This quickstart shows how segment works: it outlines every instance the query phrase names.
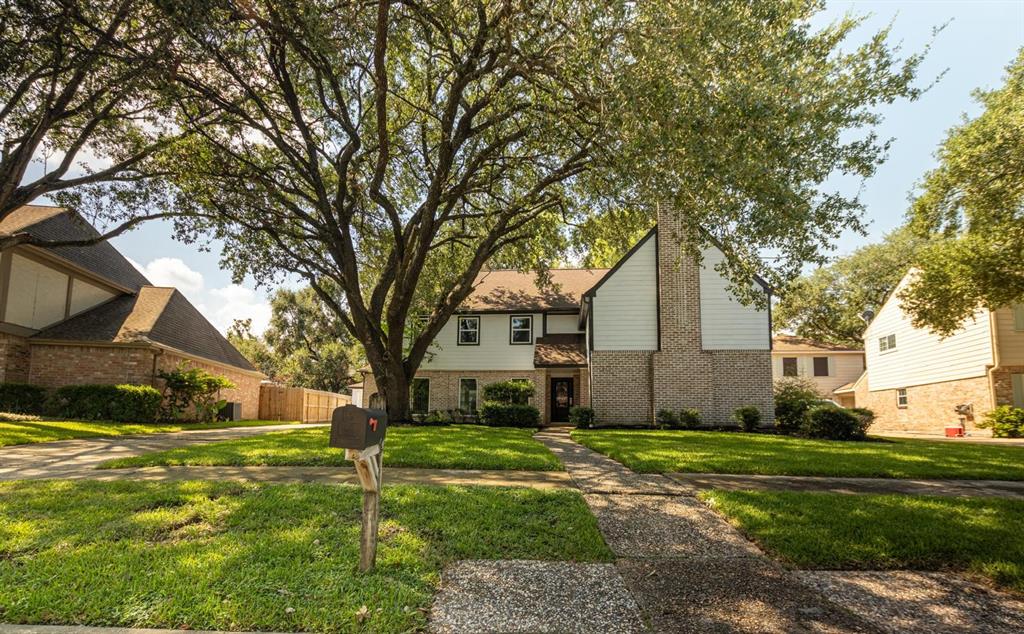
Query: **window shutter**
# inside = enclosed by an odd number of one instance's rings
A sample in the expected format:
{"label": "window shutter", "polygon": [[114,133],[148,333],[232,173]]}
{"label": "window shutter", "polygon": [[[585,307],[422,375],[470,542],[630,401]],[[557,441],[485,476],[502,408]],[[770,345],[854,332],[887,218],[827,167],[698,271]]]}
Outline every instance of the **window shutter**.
{"label": "window shutter", "polygon": [[1013,403],[1015,407],[1024,407],[1024,374],[1013,374],[1011,377],[1012,381]]}
{"label": "window shutter", "polygon": [[1014,329],[1018,331],[1024,331],[1024,304],[1018,304],[1013,307],[1014,323]]}

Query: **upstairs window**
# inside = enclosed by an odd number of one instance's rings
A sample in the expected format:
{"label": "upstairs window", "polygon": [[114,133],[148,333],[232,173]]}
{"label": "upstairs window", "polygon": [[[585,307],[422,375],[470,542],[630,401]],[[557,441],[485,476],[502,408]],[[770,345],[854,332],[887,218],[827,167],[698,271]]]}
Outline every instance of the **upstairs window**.
{"label": "upstairs window", "polygon": [[532,315],[512,315],[510,318],[510,344],[515,345],[527,345],[533,343],[532,324]]}
{"label": "upstairs window", "polygon": [[896,347],[896,334],[889,334],[888,336],[882,337],[878,339],[879,345],[879,351],[882,352],[895,349]]}
{"label": "upstairs window", "polygon": [[813,369],[815,377],[825,377],[829,376],[829,357],[813,357]]}
{"label": "upstairs window", "polygon": [[783,377],[794,377],[798,376],[798,360],[794,357],[784,357],[782,361]]}
{"label": "upstairs window", "polygon": [[460,316],[458,319],[458,334],[457,345],[479,345],[480,337],[480,316]]}
{"label": "upstairs window", "polygon": [[903,388],[897,390],[897,404],[898,408],[907,408],[908,404],[908,398],[907,389]]}

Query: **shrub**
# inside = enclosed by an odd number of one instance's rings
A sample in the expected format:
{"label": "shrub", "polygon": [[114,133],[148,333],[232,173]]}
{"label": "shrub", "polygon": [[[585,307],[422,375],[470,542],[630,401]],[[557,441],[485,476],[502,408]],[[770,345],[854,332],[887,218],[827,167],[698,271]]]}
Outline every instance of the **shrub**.
{"label": "shrub", "polygon": [[698,410],[694,408],[684,408],[680,410],[679,415],[680,424],[683,428],[692,429],[699,427],[701,423],[700,414]]}
{"label": "shrub", "polygon": [[801,426],[801,434],[809,438],[836,440],[851,440],[863,437],[862,426],[862,419],[849,410],[833,405],[816,405],[806,412],[804,421]]}
{"label": "shrub", "polygon": [[593,409],[589,407],[573,406],[569,412],[569,422],[578,428],[585,429],[593,427],[595,420],[595,414]]}
{"label": "shrub", "polygon": [[66,386],[56,389],[47,401],[46,410],[52,416],[73,419],[96,420],[109,420],[123,422],[154,422],[160,413],[162,394],[150,385],[121,385],[78,385]]}
{"label": "shrub", "polygon": [[808,410],[815,406],[822,398],[813,382],[806,379],[792,377],[777,380],[773,386],[776,426],[781,430],[787,433],[794,433],[799,431]]}
{"label": "shrub", "polygon": [[660,409],[656,415],[656,421],[660,427],[667,428],[677,428],[680,424],[680,417],[673,411],[669,409]]}
{"label": "shrub", "polygon": [[992,428],[993,437],[1017,438],[1024,437],[1024,408],[1020,408],[1004,405],[995,408],[987,413],[977,426],[984,429]]}
{"label": "shrub", "polygon": [[754,432],[758,427],[761,420],[761,414],[759,409],[754,405],[737,408],[733,413],[733,418],[742,428],[745,432]]}
{"label": "shrub", "polygon": [[25,414],[41,414],[46,396],[46,389],[39,386],[17,383],[0,383],[0,411]]}
{"label": "shrub", "polygon": [[486,400],[480,410],[480,417],[483,424],[490,426],[515,427],[538,427],[540,419],[540,413],[537,407],[525,404],[502,403]]}
{"label": "shrub", "polygon": [[235,388],[233,383],[224,377],[210,373],[200,368],[188,368],[183,362],[170,372],[162,371],[157,375],[165,382],[164,393],[165,413],[168,418],[208,422],[214,420],[218,412],[227,402],[217,398],[221,389]]}
{"label": "shrub", "polygon": [[433,410],[426,414],[421,423],[425,425],[444,425],[451,424],[453,419],[447,412],[440,410]]}
{"label": "shrub", "polygon": [[6,412],[0,411],[0,422],[25,422],[42,421],[41,417],[37,415],[29,414]]}
{"label": "shrub", "polygon": [[875,419],[876,417],[875,413],[871,410],[867,408],[854,407],[847,410],[859,418],[860,428],[857,436],[860,438],[866,437],[869,428]]}
{"label": "shrub", "polygon": [[524,405],[528,404],[530,398],[534,396],[535,388],[533,381],[522,379],[514,379],[489,384],[483,387],[483,392],[484,400],[489,401],[503,403]]}

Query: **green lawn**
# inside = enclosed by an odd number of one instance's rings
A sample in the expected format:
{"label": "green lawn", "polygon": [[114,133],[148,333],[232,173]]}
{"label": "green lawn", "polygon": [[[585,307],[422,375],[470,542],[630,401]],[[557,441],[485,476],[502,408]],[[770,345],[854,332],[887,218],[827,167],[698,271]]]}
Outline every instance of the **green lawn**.
{"label": "green lawn", "polygon": [[[421,629],[443,564],[462,559],[520,559],[608,561],[612,558],[585,503],[577,492],[490,488],[392,486],[384,489],[377,571],[366,576],[356,573],[361,492],[355,486],[287,485],[197,481],[177,483],[35,481],[0,484],[0,622],[253,631],[394,632]],[[357,613],[365,604],[369,618],[360,624]]]}
{"label": "green lawn", "polygon": [[874,442],[850,442],[814,440],[772,435],[722,432],[627,430],[578,430],[571,433],[575,440],[620,462],[637,472],[654,473],[677,472],[901,478],[936,478],[1024,480],[1024,447],[916,440],[878,440]]}
{"label": "green lawn", "polygon": [[235,427],[284,424],[298,424],[294,421],[272,421],[254,420],[221,422],[205,424],[192,423],[168,424],[124,423],[99,421],[73,421],[28,420],[24,421],[0,421],[0,447],[12,445],[28,444],[70,439],[182,431],[187,430],[216,429]]}
{"label": "green lawn", "polygon": [[[384,455],[384,467],[525,470],[561,471],[561,463],[546,447],[531,437],[533,429],[495,428],[471,425],[453,425],[436,427],[391,427],[387,433]],[[253,465],[344,466],[352,464],[345,460],[343,450],[328,448],[328,428],[316,428],[272,433],[245,438],[176,449],[104,462],[101,468],[116,468],[173,465],[221,465],[240,466]]]}
{"label": "green lawn", "polygon": [[1004,587],[1024,593],[1024,501],[992,498],[964,498],[781,492],[731,492],[711,491],[700,496],[710,505],[727,516],[732,523],[770,552],[796,567],[831,569],[881,569],[902,568],[932,570],[953,569],[983,576]]}

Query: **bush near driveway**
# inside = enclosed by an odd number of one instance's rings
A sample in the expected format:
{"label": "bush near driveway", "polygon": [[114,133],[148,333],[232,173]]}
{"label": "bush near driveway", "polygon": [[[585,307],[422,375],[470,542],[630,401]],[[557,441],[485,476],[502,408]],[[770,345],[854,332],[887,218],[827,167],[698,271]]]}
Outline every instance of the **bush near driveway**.
{"label": "bush near driveway", "polygon": [[41,414],[46,397],[46,389],[35,385],[16,383],[0,383],[0,411],[5,412],[25,414]]}
{"label": "bush near driveway", "polygon": [[746,474],[914,478],[993,479],[1024,480],[1024,447],[903,439],[879,440],[854,443],[763,434],[743,434],[732,432],[645,430],[576,430],[571,434],[575,440],[624,464],[635,471],[650,473],[684,472]]}
{"label": "bush near driveway", "polygon": [[162,400],[161,392],[151,386],[123,384],[121,385],[75,385],[60,387],[53,392],[47,401],[46,410],[47,414],[56,418],[87,420],[95,421],[106,420],[121,422],[154,422],[159,417]]}
{"label": "bush near driveway", "polygon": [[983,575],[1000,585],[1022,593],[1024,588],[1024,501],[990,498],[967,498],[780,492],[733,492],[714,491],[701,494],[703,499],[769,552],[798,567],[830,569],[880,569],[903,568],[930,570],[955,569]]}
{"label": "bush near driveway", "polygon": [[[594,519],[578,492],[474,487],[385,486],[382,498],[381,532],[376,572],[357,574],[361,495],[357,486],[285,485],[221,482],[145,483],[141,482],[49,481],[0,484],[0,620],[9,623],[76,624],[204,630],[347,632],[397,632],[420,631],[443,565],[461,559],[612,560]],[[363,605],[368,606],[364,623],[356,615]]]}
{"label": "bush near driveway", "polygon": [[[561,463],[543,444],[532,438],[533,430],[472,425],[452,425],[448,426],[390,426],[385,440],[383,462],[385,467],[529,470],[557,471],[562,469]],[[294,431],[278,432],[232,440],[191,446],[109,461],[102,464],[100,468],[117,468],[174,465],[283,466],[334,466],[351,468],[351,462],[345,459],[343,450],[328,447],[329,428],[308,428]]]}

